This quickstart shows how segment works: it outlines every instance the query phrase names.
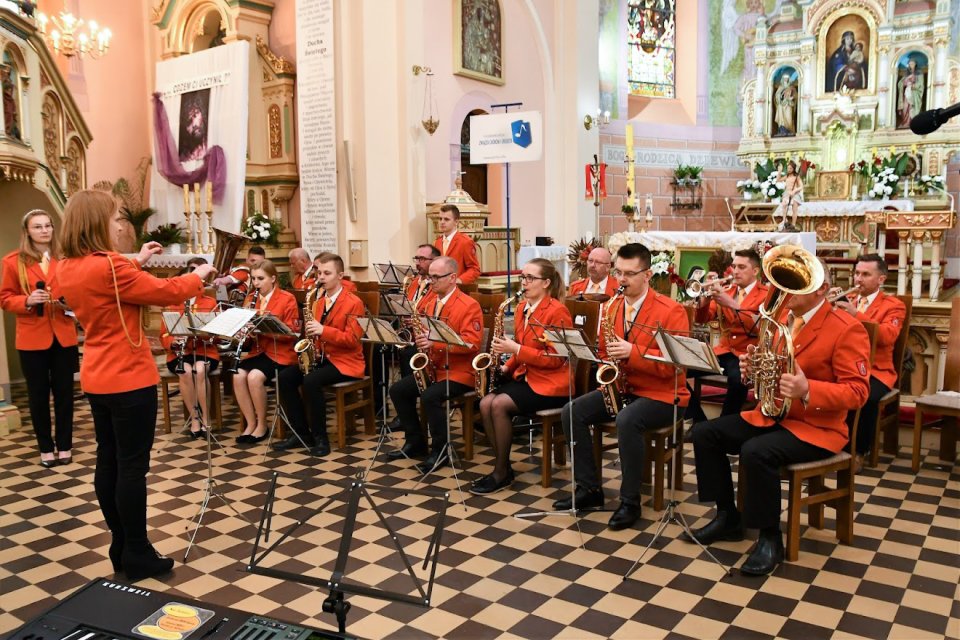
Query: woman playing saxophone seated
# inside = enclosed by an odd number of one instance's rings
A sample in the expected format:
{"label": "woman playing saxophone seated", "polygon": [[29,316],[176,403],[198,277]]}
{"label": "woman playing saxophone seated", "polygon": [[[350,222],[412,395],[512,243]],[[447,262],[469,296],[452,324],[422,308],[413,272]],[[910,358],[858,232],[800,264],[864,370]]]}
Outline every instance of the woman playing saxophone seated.
{"label": "woman playing saxophone seated", "polygon": [[512,419],[514,415],[534,415],[537,411],[562,407],[569,395],[569,365],[567,359],[549,355],[556,352],[543,337],[543,326],[573,327],[571,314],[559,299],[564,286],[561,276],[550,261],[538,257],[526,264],[520,277],[524,298],[517,308],[515,318],[515,340],[494,337],[491,350],[495,355],[506,354],[511,356],[502,369],[506,382],[484,397],[479,404],[485,431],[497,460],[493,472],[478,480],[470,491],[475,494],[494,493],[510,486],[515,478],[510,463],[510,447],[513,435]]}

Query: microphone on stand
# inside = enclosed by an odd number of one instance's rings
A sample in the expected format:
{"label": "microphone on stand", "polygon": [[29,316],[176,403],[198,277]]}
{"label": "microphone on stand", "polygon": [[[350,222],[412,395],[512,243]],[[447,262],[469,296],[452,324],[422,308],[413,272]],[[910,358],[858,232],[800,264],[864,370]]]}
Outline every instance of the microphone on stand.
{"label": "microphone on stand", "polygon": [[[37,317],[44,317],[44,309],[45,303],[41,303],[35,307]],[[46,290],[46,283],[42,280],[36,282],[36,289],[41,290]]]}
{"label": "microphone on stand", "polygon": [[911,119],[910,124],[910,128],[912,132],[918,135],[925,135],[933,132],[937,130],[951,118],[960,114],[960,102],[948,107],[924,111]]}

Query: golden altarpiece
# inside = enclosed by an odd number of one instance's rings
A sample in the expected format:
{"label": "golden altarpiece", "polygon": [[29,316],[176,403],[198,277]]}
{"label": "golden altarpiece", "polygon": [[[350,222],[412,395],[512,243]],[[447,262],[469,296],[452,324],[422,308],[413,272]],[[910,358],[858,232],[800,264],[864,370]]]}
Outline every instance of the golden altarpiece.
{"label": "golden altarpiece", "polygon": [[[839,277],[850,276],[852,259],[861,252],[879,252],[898,257],[887,281],[888,292],[913,295],[914,304],[909,343],[916,363],[905,385],[912,396],[932,392],[942,387],[949,313],[948,299],[957,289],[942,290],[941,258],[945,235],[957,223],[954,202],[943,189],[927,190],[926,182],[932,175],[946,179],[946,167],[960,140],[960,120],[948,123],[929,135],[919,137],[910,130],[910,120],[918,113],[960,102],[960,58],[952,54],[950,1],[915,2],[870,0],[816,0],[802,5],[786,0],[778,16],[758,19],[754,44],[756,75],[741,87],[743,136],[737,155],[751,168],[770,159],[814,164],[804,177],[803,199],[798,208],[798,227],[817,234],[818,252],[835,256],[830,266]],[[907,168],[891,193],[870,199],[873,179],[851,170],[859,163],[880,160],[907,153]],[[742,201],[737,208],[739,221],[754,228],[779,224],[784,210],[778,202]]]}

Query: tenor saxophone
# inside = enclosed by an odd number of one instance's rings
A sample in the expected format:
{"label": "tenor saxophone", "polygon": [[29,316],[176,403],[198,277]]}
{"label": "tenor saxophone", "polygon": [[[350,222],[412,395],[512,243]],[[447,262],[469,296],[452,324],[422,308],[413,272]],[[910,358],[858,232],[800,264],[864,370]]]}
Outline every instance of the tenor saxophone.
{"label": "tenor saxophone", "polygon": [[[491,351],[479,353],[471,362],[475,373],[475,390],[478,398],[482,398],[497,386],[501,362],[499,357],[493,353],[491,346]],[[507,307],[514,302],[518,302],[523,295],[523,291],[517,291],[513,296],[509,296],[499,306],[496,312],[490,344],[492,345],[494,340],[504,338],[504,318]]]}
{"label": "tenor saxophone", "polygon": [[[620,369],[616,362],[612,358],[609,362],[602,363],[597,369],[596,378],[606,408],[609,414],[615,416],[623,408],[626,391]],[[600,323],[600,329],[607,346],[617,339],[614,329],[613,318],[616,312],[614,302],[623,296],[624,286],[620,286],[601,312]]]}
{"label": "tenor saxophone", "polygon": [[[430,384],[432,384],[435,378],[435,373],[432,369],[428,354],[419,350],[409,359],[409,365],[420,393],[424,392]],[[410,317],[413,338],[415,339],[424,332],[423,324],[417,309],[417,304],[412,304],[413,311]]]}
{"label": "tenor saxophone", "polygon": [[317,362],[317,352],[315,342],[313,337],[307,336],[306,331],[306,325],[314,320],[313,307],[315,299],[321,287],[319,284],[314,287],[306,294],[303,311],[304,325],[304,333],[305,337],[297,342],[294,347],[294,351],[296,352],[301,372],[305,376],[311,372],[316,366]]}

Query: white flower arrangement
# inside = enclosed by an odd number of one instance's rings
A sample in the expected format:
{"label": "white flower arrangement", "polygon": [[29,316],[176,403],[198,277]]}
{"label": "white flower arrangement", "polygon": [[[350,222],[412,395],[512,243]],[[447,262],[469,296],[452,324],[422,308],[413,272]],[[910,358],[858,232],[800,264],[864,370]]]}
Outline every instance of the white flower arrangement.
{"label": "white flower arrangement", "polygon": [[887,167],[872,176],[873,183],[867,194],[872,198],[888,198],[894,194],[896,190],[896,186],[899,181],[899,177],[892,167]]}
{"label": "white flower arrangement", "polygon": [[736,187],[739,192],[743,194],[747,193],[756,194],[761,193],[761,181],[754,179],[747,179],[745,180],[741,180],[737,182]]}
{"label": "white flower arrangement", "polygon": [[669,269],[673,262],[673,255],[666,251],[653,254],[651,264],[651,271],[654,276],[668,274]]}
{"label": "white flower arrangement", "polygon": [[773,170],[764,181],[759,184],[759,192],[765,197],[771,200],[776,199],[781,197],[785,191],[785,182],[780,180],[780,171]]}
{"label": "white flower arrangement", "polygon": [[928,191],[945,191],[945,178],[941,175],[936,175],[932,176],[925,174],[918,179],[918,185]]}
{"label": "white flower arrangement", "polygon": [[607,247],[611,254],[612,255],[616,255],[617,251],[624,245],[634,241],[629,234],[629,232],[619,232],[611,235],[608,239]]}
{"label": "white flower arrangement", "polygon": [[260,242],[272,245],[277,244],[281,230],[280,222],[269,219],[264,213],[257,212],[252,215],[245,218],[241,230],[242,234],[249,239],[255,242]]}

